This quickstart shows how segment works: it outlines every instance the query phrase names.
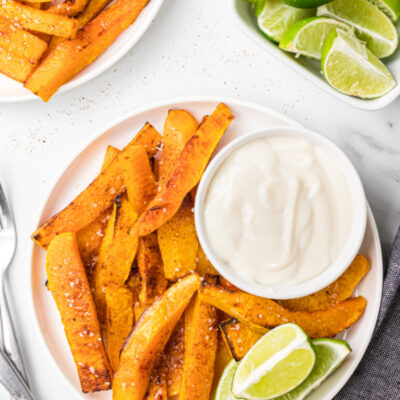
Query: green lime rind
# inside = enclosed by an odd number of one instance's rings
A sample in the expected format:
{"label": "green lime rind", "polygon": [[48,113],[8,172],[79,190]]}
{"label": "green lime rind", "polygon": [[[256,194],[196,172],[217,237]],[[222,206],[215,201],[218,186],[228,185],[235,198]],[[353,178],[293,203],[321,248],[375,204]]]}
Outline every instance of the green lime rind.
{"label": "green lime rind", "polygon": [[343,362],[350,353],[352,349],[346,341],[334,339],[314,339],[313,343],[316,354],[316,361],[312,371],[305,381],[288,393],[275,399],[276,400],[304,400],[309,394],[320,386],[322,382],[328,378]]}
{"label": "green lime rind", "polygon": [[318,8],[317,13],[318,16],[327,16],[335,18],[350,25],[354,28],[357,35],[360,39],[366,42],[368,48],[379,58],[384,58],[393,54],[397,48],[399,40],[397,31],[390,18],[377,7],[367,0],[335,0]]}
{"label": "green lime rind", "polygon": [[285,4],[286,4],[293,7],[300,8],[316,8],[333,0],[283,0]]}
{"label": "green lime rind", "polygon": [[346,32],[340,29],[335,29],[329,35],[323,47],[322,51],[321,66],[323,74],[330,85],[339,91],[345,94],[358,97],[365,99],[373,99],[384,95],[395,87],[396,83],[390,73],[382,62],[366,47],[364,43],[357,39],[353,32]]}
{"label": "green lime rind", "polygon": [[315,9],[302,9],[291,7],[286,4],[281,0],[260,0],[256,3],[255,12],[259,29],[272,41],[279,43],[285,32],[295,23],[301,20],[315,15]]}
{"label": "green lime rind", "polygon": [[304,381],[311,372],[315,363],[315,354],[311,340],[299,326],[289,323],[277,327],[266,334],[253,346],[241,361],[234,375],[232,387],[232,391],[235,397],[251,400],[265,400],[272,399],[287,393]]}
{"label": "green lime rind", "polygon": [[392,21],[392,22],[397,23],[400,17],[400,1],[398,0],[369,0],[369,1],[383,11]]}
{"label": "green lime rind", "polygon": [[237,400],[237,398],[233,395],[232,390],[232,386],[234,375],[238,367],[239,363],[234,360],[232,360],[225,368],[221,377],[218,384],[215,395],[214,400]]}
{"label": "green lime rind", "polygon": [[280,42],[279,46],[281,49],[308,57],[320,60],[322,49],[326,39],[332,30],[337,28],[341,28],[345,30],[351,29],[349,25],[330,17],[312,17],[300,21],[294,24],[283,36]]}

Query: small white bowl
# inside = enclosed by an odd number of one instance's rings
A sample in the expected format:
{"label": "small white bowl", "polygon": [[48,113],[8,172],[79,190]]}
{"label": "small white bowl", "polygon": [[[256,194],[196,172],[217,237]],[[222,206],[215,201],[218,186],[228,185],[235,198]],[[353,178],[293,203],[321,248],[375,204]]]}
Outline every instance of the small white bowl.
{"label": "small white bowl", "polygon": [[[366,199],[360,178],[354,166],[340,148],[324,137],[312,131],[299,127],[277,126],[260,131],[254,131],[244,135],[226,145],[212,160],[206,170],[201,180],[196,194],[195,211],[195,221],[198,238],[203,249],[209,260],[221,275],[239,288],[245,291],[261,297],[279,299],[287,299],[303,297],[324,288],[333,282],[345,271],[359,251],[365,233],[367,217]],[[215,174],[224,161],[236,150],[247,143],[260,138],[280,135],[291,136],[299,138],[304,138],[322,147],[332,155],[337,162],[337,166],[341,169],[348,186],[353,208],[353,216],[347,242],[337,257],[322,273],[307,281],[296,285],[283,285],[265,286],[245,281],[239,276],[215,254],[208,240],[204,222],[204,206],[210,183],[213,179]]]}

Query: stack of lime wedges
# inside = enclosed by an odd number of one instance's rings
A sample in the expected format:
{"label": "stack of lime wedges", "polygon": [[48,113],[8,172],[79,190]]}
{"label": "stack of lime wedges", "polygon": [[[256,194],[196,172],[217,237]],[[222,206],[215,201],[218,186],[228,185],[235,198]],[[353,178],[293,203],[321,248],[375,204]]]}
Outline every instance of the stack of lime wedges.
{"label": "stack of lime wedges", "polygon": [[265,400],[269,399],[282,400],[298,400],[303,399],[320,385],[344,360],[351,351],[350,347],[346,341],[331,339],[319,339],[311,340],[300,327],[289,322],[272,330],[265,335],[254,345],[240,362],[232,361],[227,365],[221,378],[215,396],[215,400],[235,400],[239,399],[252,400]]}
{"label": "stack of lime wedges", "polygon": [[396,83],[389,71],[380,59],[389,57],[396,51],[399,43],[398,33],[395,25],[400,17],[400,0],[246,0],[254,3],[254,11],[260,30],[271,40],[277,43],[282,50],[320,61],[323,75],[329,84],[342,93],[366,99],[376,98],[384,95],[395,87]]}

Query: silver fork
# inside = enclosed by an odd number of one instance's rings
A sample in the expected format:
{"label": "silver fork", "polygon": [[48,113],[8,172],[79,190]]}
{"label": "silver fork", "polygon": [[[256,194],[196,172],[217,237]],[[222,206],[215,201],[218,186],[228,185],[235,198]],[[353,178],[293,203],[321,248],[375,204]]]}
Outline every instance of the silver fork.
{"label": "silver fork", "polygon": [[16,234],[14,222],[10,209],[7,203],[4,191],[0,183],[0,310],[2,342],[0,345],[0,380],[13,397],[15,399],[34,400],[29,388],[26,370],[16,337],[7,298],[7,291],[5,283],[5,277],[7,269],[14,255],[16,244]]}

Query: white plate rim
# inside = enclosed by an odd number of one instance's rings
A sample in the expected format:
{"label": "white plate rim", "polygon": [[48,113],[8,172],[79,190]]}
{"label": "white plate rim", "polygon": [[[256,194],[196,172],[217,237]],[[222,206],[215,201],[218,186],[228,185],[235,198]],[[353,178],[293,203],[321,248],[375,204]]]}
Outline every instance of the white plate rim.
{"label": "white plate rim", "polygon": [[[75,76],[72,80],[61,86],[54,96],[67,92],[90,81],[100,75],[116,63],[130,51],[133,46],[137,43],[148,29],[164,3],[164,0],[150,0],[146,7],[148,7],[147,13],[144,18],[140,13],[137,19],[131,27],[135,25],[136,32],[125,43],[117,53],[91,71],[83,74],[75,79]],[[35,100],[40,100],[40,98],[27,90],[27,93],[13,96],[11,95],[0,95],[0,103],[8,103],[23,102]],[[114,41],[109,47],[110,48],[114,45]],[[115,39],[118,40],[119,36]]]}
{"label": "white plate rim", "polygon": [[249,29],[240,16],[237,7],[238,2],[244,2],[244,0],[227,0],[228,2],[229,13],[236,26],[254,42],[265,51],[294,71],[307,79],[323,90],[329,93],[343,102],[362,110],[375,111],[385,108],[400,96],[400,82],[397,82],[397,86],[380,98],[367,100],[349,96],[339,92],[333,88],[323,79],[318,79],[305,67],[298,65],[290,58],[293,55],[280,50],[277,46],[271,42],[269,42],[267,38],[263,38],[261,34],[256,33]]}
{"label": "white plate rim", "polygon": [[[57,183],[69,167],[87,147],[114,127],[137,115],[166,106],[172,107],[185,103],[215,103],[222,102],[228,105],[247,107],[286,120],[288,124],[301,125],[292,119],[272,109],[250,102],[222,96],[188,96],[161,100],[142,107],[136,108],[110,123],[105,127],[99,129],[84,142],[77,149],[58,170],[39,204],[38,212],[33,221],[30,232],[36,230],[43,216],[46,205]],[[340,391],[351,377],[363,357],[372,338],[379,312],[381,303],[383,282],[383,260],[380,240],[375,220],[370,207],[367,202],[368,212],[368,222],[370,226],[377,253],[377,267],[378,277],[375,296],[378,301],[367,306],[373,307],[370,323],[365,331],[364,339],[358,346],[359,352],[346,374],[341,377],[330,392],[330,397],[324,400],[330,400]],[[29,310],[28,314],[31,320],[33,329],[47,358],[60,378],[70,390],[83,400],[88,400],[88,396],[75,387],[65,375],[56,361],[53,357],[44,337],[38,321],[37,312],[34,306],[34,300],[32,270],[35,246],[38,246],[31,240],[29,253],[30,265],[30,270],[24,279],[25,283]]]}

